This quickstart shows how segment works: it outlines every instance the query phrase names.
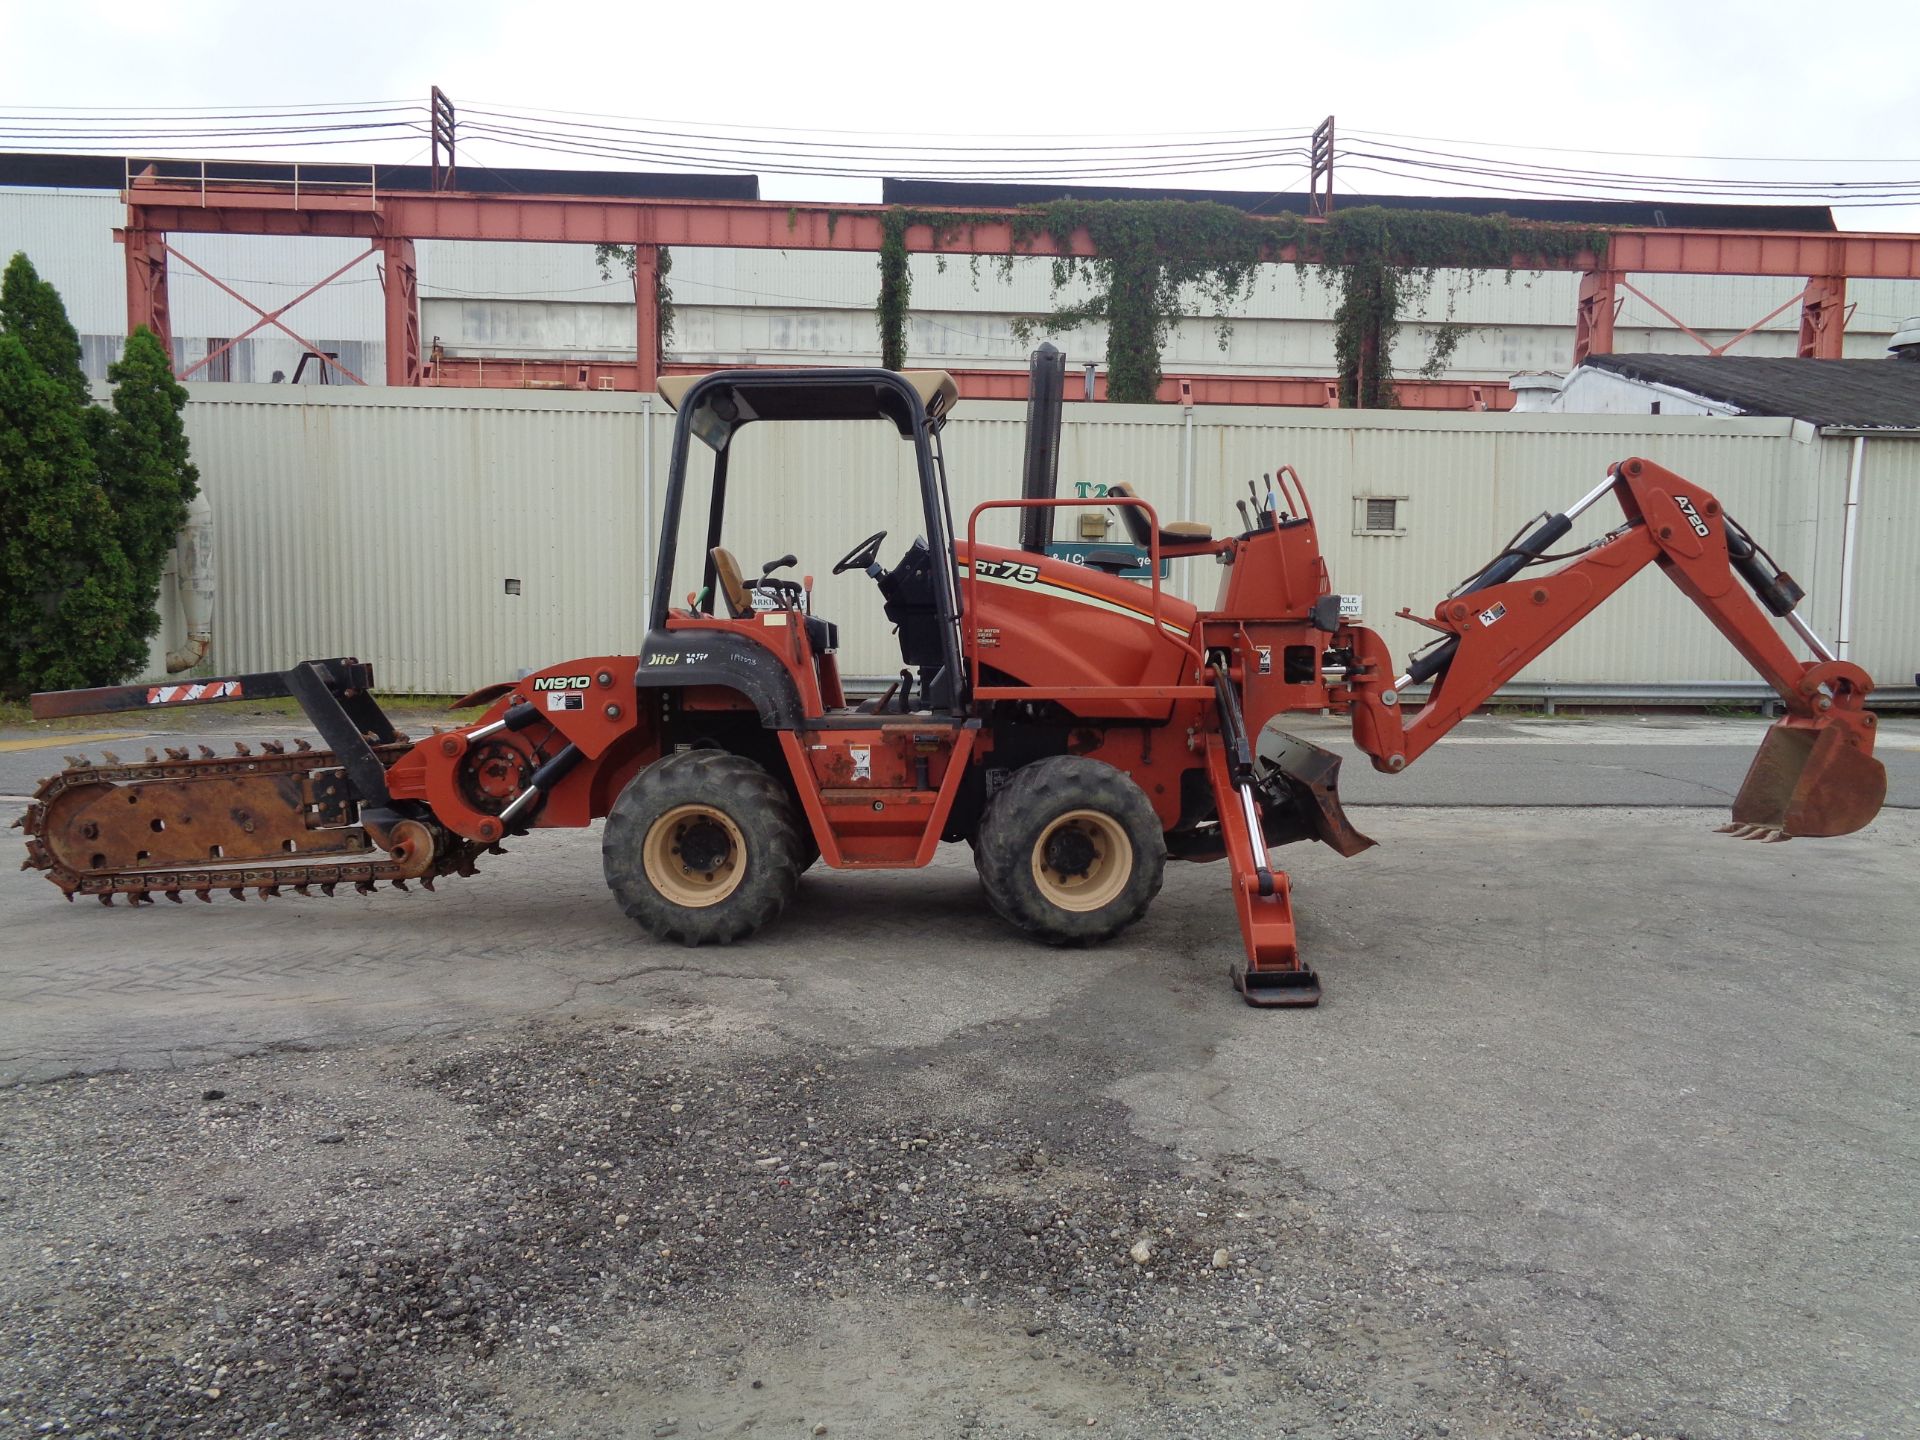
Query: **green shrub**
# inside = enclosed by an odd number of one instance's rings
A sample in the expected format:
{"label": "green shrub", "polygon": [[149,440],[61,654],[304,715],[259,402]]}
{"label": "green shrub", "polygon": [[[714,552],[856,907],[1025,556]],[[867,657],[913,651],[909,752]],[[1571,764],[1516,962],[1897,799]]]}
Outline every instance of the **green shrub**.
{"label": "green shrub", "polygon": [[142,669],[160,622],[156,601],[162,572],[197,485],[181,418],[186,397],[156,336],[138,329],[108,376],[115,385],[112,410],[92,405],[77,338],[57,291],[19,253],[0,279],[0,697],[120,682]]}

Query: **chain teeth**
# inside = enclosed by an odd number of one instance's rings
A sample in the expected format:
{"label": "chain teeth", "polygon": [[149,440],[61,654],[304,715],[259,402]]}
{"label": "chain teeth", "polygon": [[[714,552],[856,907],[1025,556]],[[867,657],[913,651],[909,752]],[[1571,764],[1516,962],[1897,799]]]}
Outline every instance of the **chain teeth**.
{"label": "chain teeth", "polygon": [[[74,785],[194,783],[196,771],[211,768],[206,780],[241,769],[251,773],[261,768],[301,775],[338,763],[331,753],[297,737],[290,745],[278,739],[253,742],[262,758],[244,767],[234,767],[233,758],[253,758],[256,749],[235,741],[232,757],[196,741],[200,759],[193,759],[186,747],[165,747],[165,761],[148,748],[145,764],[161,772],[153,776],[109,750],[98,763],[83,756],[67,756],[68,769],[44,779],[12,827],[24,830],[26,855],[19,868],[44,870],[70,902],[83,893],[112,908],[121,897],[129,909],[154,905],[162,894],[172,904],[183,904],[186,891],[203,903],[212,903],[214,890],[223,889],[236,900],[283,898],[287,888],[300,897],[335,896],[338,885],[351,883],[358,894],[372,894],[384,883],[411,894],[410,880],[432,892],[437,874],[475,875],[477,858],[484,853],[505,853],[504,847],[449,838],[431,873],[416,876],[400,874],[403,864],[372,851],[351,858],[276,865],[282,857],[264,857],[255,865],[228,860],[201,871],[133,868],[78,871],[69,867],[48,844],[44,831],[52,801]],[[385,756],[403,752],[406,738],[397,735],[394,740],[378,743]]]}

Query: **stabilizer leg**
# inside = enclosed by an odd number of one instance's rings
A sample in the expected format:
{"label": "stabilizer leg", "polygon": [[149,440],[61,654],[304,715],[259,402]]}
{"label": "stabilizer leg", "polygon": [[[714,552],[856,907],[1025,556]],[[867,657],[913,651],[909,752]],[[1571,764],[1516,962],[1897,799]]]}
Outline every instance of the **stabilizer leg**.
{"label": "stabilizer leg", "polygon": [[1228,859],[1245,954],[1230,970],[1236,989],[1251,1006],[1310,1007],[1318,1004],[1322,994],[1317,975],[1299,959],[1287,874],[1270,869],[1266,848],[1255,822],[1249,825],[1245,817],[1255,804],[1251,786],[1234,785],[1226,749],[1218,734],[1208,736],[1208,770]]}

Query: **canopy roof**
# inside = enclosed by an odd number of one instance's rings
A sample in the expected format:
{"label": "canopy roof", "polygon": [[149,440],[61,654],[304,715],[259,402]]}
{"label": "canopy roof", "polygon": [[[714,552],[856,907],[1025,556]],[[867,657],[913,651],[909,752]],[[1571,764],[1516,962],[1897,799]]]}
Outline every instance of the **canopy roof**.
{"label": "canopy roof", "polygon": [[946,371],[893,371],[859,368],[817,368],[801,370],[728,370],[702,375],[661,377],[656,388],[662,399],[677,412],[694,396],[694,432],[718,449],[737,426],[756,420],[889,420],[905,435],[911,435],[918,412],[937,422],[944,420],[958,401],[957,384]]}

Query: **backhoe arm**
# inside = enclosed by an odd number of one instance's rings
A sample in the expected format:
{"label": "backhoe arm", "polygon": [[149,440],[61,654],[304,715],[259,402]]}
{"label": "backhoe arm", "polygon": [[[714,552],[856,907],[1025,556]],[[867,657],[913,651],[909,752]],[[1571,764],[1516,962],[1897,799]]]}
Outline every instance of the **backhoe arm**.
{"label": "backhoe arm", "polygon": [[[1872,756],[1875,716],[1862,707],[1873,682],[1862,668],[1837,659],[1793,610],[1802,593],[1704,489],[1650,462],[1633,458],[1614,467],[1606,482],[1564,513],[1549,517],[1440,604],[1431,622],[1444,636],[1394,679],[1385,644],[1372,631],[1354,630],[1355,663],[1349,678],[1354,738],[1380,771],[1400,772],[1650,563],[1657,564],[1778,692],[1788,713],[1770,733],[1734,807],[1735,823],[1775,832],[1769,836],[1846,834],[1869,823],[1885,798],[1885,770]],[[1626,516],[1622,526],[1549,573],[1536,570],[1549,547],[1567,533],[1579,514],[1609,492],[1617,497]],[[1819,658],[1800,661],[1774,628],[1768,614],[1786,619]],[[1430,699],[1409,720],[1402,715],[1401,693],[1408,684],[1432,680]]]}

